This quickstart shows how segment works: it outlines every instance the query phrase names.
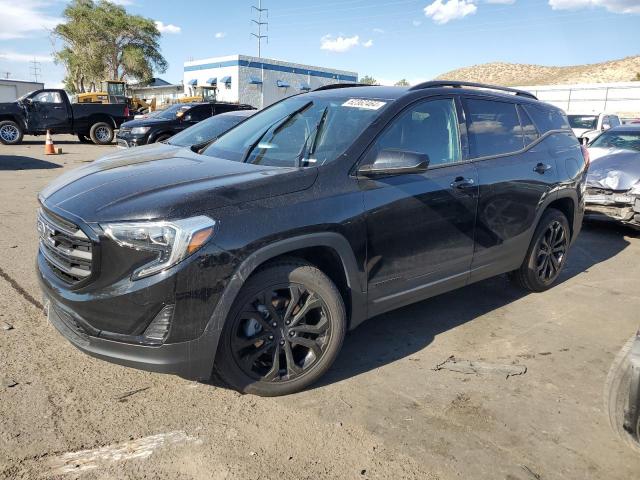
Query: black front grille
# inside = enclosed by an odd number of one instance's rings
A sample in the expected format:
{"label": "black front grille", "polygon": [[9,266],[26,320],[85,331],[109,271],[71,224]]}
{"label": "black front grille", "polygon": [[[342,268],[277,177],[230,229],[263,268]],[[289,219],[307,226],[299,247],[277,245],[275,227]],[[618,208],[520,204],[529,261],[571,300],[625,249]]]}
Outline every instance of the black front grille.
{"label": "black front grille", "polygon": [[37,226],[40,239],[40,251],[47,263],[58,277],[69,284],[75,284],[90,277],[92,269],[92,242],[82,230],[75,224],[53,213],[40,209],[38,213]]}

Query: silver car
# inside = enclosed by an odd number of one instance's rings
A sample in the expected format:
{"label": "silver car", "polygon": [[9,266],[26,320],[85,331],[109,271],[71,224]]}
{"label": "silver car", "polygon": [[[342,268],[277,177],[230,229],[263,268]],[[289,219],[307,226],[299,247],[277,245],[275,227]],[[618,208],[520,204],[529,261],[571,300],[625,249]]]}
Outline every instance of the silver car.
{"label": "silver car", "polygon": [[640,125],[628,125],[611,128],[600,135],[588,146],[591,162],[587,179],[587,189],[585,198],[586,208],[585,214],[586,218],[618,221],[633,226],[640,227]]}

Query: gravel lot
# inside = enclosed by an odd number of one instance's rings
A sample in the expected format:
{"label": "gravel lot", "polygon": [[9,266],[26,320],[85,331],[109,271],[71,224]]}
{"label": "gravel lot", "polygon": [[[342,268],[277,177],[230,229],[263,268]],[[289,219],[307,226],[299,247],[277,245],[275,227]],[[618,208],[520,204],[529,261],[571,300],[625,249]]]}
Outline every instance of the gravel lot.
{"label": "gravel lot", "polygon": [[[35,225],[37,191],[62,172],[110,152],[115,148],[80,144],[71,136],[55,136],[54,141],[63,148],[63,155],[44,157],[42,136],[15,147],[0,146],[0,425],[0,478],[159,478],[316,479],[320,478],[521,479],[629,479],[638,477],[640,457],[617,440],[608,425],[603,406],[603,387],[609,366],[618,350],[640,325],[640,240],[634,231],[615,226],[587,225],[571,254],[559,286],[543,294],[524,294],[499,277],[372,319],[348,336],[342,355],[322,383],[303,393],[274,399],[245,396],[224,389],[109,364],[81,354],[52,328],[42,313],[34,266],[37,244]],[[461,362],[448,369],[434,369],[452,355]],[[479,374],[466,373],[464,360],[475,361]]]}

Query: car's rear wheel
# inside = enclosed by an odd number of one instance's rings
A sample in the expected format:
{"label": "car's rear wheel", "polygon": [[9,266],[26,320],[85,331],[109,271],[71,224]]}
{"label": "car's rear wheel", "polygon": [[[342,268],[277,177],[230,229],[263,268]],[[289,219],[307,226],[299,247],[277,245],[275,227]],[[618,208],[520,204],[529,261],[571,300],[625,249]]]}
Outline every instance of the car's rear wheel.
{"label": "car's rear wheel", "polygon": [[0,143],[7,145],[15,145],[20,144],[23,138],[23,132],[21,127],[15,121],[7,120],[0,122]]}
{"label": "car's rear wheel", "polygon": [[515,283],[525,289],[536,292],[541,292],[551,288],[559,276],[565,264],[570,244],[570,229],[568,221],[564,214],[558,210],[550,207],[543,215],[537,227],[523,263],[519,269],[511,272],[510,277]]}
{"label": "car's rear wheel", "polygon": [[99,122],[91,126],[90,132],[90,137],[92,141],[96,144],[101,145],[107,145],[112,143],[114,137],[114,133],[113,126],[108,123],[104,122]]}
{"label": "car's rear wheel", "polygon": [[346,315],[341,295],[329,278],[316,267],[303,261],[292,260],[267,266],[250,277],[239,294],[230,312],[220,340],[215,369],[219,377],[233,388],[241,392],[265,396],[278,396],[300,391],[320,378],[334,362],[342,345],[346,329]]}

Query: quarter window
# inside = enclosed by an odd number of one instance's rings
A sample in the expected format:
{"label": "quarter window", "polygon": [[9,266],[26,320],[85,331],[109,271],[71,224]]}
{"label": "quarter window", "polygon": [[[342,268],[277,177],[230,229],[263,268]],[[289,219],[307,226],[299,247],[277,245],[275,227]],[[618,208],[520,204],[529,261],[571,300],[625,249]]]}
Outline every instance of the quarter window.
{"label": "quarter window", "polygon": [[516,110],[516,105],[512,103],[494,101],[490,100],[467,99],[466,104],[468,115],[468,132],[470,151],[472,158],[503,154],[521,150],[524,146],[522,128]]}
{"label": "quarter window", "polygon": [[529,116],[520,105],[517,108],[520,121],[524,138],[525,146],[527,146],[539,138],[538,132],[530,117]]}
{"label": "quarter window", "polygon": [[410,151],[429,155],[430,166],[459,162],[461,158],[457,117],[454,99],[438,99],[423,102],[411,107],[394,120],[382,135],[378,139],[374,148],[374,154],[388,149]]}
{"label": "quarter window", "polygon": [[[565,114],[560,110],[553,107],[545,107],[527,104],[528,105],[523,105],[524,110],[528,113],[540,133],[543,134],[552,130],[570,130],[571,127]],[[586,128],[577,126],[576,128]]]}

